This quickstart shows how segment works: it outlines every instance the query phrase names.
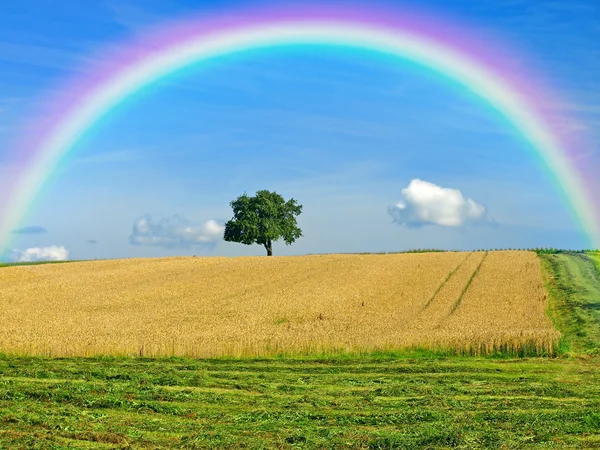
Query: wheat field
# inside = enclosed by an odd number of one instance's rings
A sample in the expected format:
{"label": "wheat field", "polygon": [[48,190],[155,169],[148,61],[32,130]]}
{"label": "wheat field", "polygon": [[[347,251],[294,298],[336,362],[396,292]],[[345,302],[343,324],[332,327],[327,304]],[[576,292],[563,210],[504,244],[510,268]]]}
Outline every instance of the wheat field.
{"label": "wheat field", "polygon": [[64,356],[119,355],[212,357],[221,356],[263,356],[289,354],[386,351],[407,348],[449,349],[478,354],[503,349],[517,350],[533,346],[539,351],[553,352],[559,336],[546,314],[547,298],[542,284],[540,263],[535,253],[521,251],[353,255],[320,255],[276,257],[186,257],[75,262],[66,264],[4,267],[0,269],[0,352],[8,354]]}

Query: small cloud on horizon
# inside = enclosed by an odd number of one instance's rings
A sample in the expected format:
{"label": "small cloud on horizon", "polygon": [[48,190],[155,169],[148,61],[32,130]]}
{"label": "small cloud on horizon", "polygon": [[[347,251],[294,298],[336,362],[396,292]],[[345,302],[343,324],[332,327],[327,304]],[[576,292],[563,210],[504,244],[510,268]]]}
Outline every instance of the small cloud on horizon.
{"label": "small cloud on horizon", "polygon": [[13,230],[14,235],[15,234],[40,234],[47,233],[47,230],[43,227],[35,225],[36,226],[27,226],[17,229]]}
{"label": "small cloud on horizon", "polygon": [[98,241],[94,239],[90,239],[86,241],[86,243],[91,244],[97,244],[98,242]]}
{"label": "small cloud on horizon", "polygon": [[190,248],[194,246],[202,246],[212,249],[216,244],[223,237],[224,227],[214,220],[209,220],[201,225],[196,225],[192,223],[184,217],[176,215],[155,221],[148,213],[135,221],[133,227],[132,233],[129,239],[130,245],[140,245],[157,246],[171,249],[176,248]]}
{"label": "small cloud on horizon", "polygon": [[13,250],[11,258],[12,262],[26,262],[49,261],[63,261],[69,259],[69,251],[63,246],[49,246],[45,247],[34,247],[23,250]]}
{"label": "small cloud on horizon", "polygon": [[429,182],[418,179],[413,179],[406,188],[402,189],[403,200],[388,208],[388,212],[393,219],[393,222],[412,228],[416,228],[428,225],[434,225],[446,227],[460,227],[470,224],[496,224],[488,215],[487,208],[470,198],[465,198],[459,189],[445,188]]}

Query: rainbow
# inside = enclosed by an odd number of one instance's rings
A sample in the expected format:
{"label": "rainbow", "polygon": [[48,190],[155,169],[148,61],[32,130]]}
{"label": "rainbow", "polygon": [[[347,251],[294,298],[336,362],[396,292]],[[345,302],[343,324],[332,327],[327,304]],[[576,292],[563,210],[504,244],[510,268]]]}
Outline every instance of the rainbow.
{"label": "rainbow", "polygon": [[0,254],[9,247],[11,231],[22,223],[44,185],[65,156],[100,120],[128,98],[152,83],[189,65],[240,52],[294,45],[327,45],[368,50],[414,62],[441,74],[465,87],[500,113],[518,130],[550,172],[581,228],[593,246],[600,247],[600,209],[593,193],[597,192],[593,175],[586,176],[585,168],[576,165],[583,151],[574,139],[556,130],[561,119],[542,106],[557,100],[540,87],[541,77],[520,67],[513,56],[487,42],[482,36],[469,36],[464,23],[441,22],[438,15],[427,16],[388,7],[346,5],[335,7],[300,7],[240,9],[174,22],[124,46],[103,52],[95,61],[105,61],[86,70],[47,101],[52,107],[41,112],[23,134],[34,138],[21,140],[16,146],[12,183],[3,189],[0,220]]}

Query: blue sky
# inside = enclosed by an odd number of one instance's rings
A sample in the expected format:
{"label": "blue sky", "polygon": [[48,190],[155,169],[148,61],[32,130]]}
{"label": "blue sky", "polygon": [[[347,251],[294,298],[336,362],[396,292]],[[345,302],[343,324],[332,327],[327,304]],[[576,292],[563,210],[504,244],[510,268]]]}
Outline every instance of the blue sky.
{"label": "blue sky", "polygon": [[[263,247],[222,242],[211,221],[221,224],[232,217],[229,202],[241,194],[267,188],[298,200],[305,208],[298,220],[305,236],[289,247],[278,241],[273,247],[276,255],[334,252],[395,251],[421,247],[455,249],[551,246],[569,248],[586,247],[586,242],[551,176],[521,136],[503,118],[463,88],[419,66],[361,51],[346,51],[325,47],[291,47],[237,55],[189,68],[157,83],[122,106],[76,146],[44,188],[22,229],[15,232],[13,259],[65,258],[80,259],[185,255],[263,255]],[[154,25],[203,11],[210,15],[208,3],[177,0],[74,1],[8,0],[2,3],[0,18],[0,173],[6,173],[14,140],[41,99],[90,60],[97,50],[142,36]],[[593,160],[600,161],[600,5],[595,1],[463,1],[418,3],[429,11],[466,25],[486,39],[497,40],[541,73],[564,102],[550,106],[564,114],[566,127],[578,124],[574,132],[584,133],[596,144]]]}

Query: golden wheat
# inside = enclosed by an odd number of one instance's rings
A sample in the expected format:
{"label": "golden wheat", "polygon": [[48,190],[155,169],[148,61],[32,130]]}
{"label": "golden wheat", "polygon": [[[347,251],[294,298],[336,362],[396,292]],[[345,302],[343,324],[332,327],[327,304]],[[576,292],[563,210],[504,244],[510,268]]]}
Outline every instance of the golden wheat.
{"label": "golden wheat", "polygon": [[75,262],[67,264],[9,267],[0,269],[0,353],[64,356],[112,355],[253,356],[287,353],[390,350],[414,346],[455,349],[459,351],[487,352],[502,348],[516,349],[532,344],[543,350],[552,348],[558,336],[545,313],[547,302],[542,284],[539,261],[534,253],[516,251],[484,253],[425,253],[378,255],[318,255],[287,257],[196,258],[192,257]]}

